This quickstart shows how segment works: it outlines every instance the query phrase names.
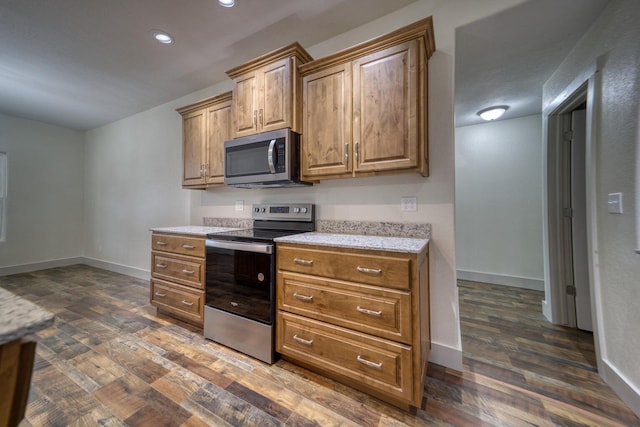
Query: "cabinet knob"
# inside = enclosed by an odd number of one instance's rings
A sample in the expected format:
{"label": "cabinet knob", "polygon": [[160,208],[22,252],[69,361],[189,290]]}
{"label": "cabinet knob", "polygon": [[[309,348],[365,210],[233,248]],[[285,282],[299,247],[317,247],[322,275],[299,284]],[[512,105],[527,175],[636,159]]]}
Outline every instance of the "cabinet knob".
{"label": "cabinet knob", "polygon": [[306,340],[297,336],[298,335],[294,335],[293,338],[296,341],[302,344],[307,345],[309,346],[313,344],[313,340]]}
{"label": "cabinet knob", "polygon": [[294,292],[293,296],[297,299],[303,301],[312,301],[313,299],[313,295],[307,295],[299,294]]}
{"label": "cabinet knob", "polygon": [[167,295],[168,294],[164,294],[159,292],[154,292],[154,295],[158,297],[166,297]]}
{"label": "cabinet knob", "polygon": [[357,361],[367,366],[372,367],[377,369],[381,369],[383,364],[382,362],[378,363],[373,362],[363,358],[362,357],[361,355],[358,355],[356,359],[357,359]]}
{"label": "cabinet knob", "polygon": [[357,266],[357,271],[364,273],[370,274],[374,274],[378,275],[382,273],[382,270],[380,269],[374,269]]}
{"label": "cabinet knob", "polygon": [[298,258],[294,258],[294,263],[301,265],[309,266],[313,265],[313,260],[307,260]]}
{"label": "cabinet knob", "polygon": [[356,310],[361,313],[378,317],[380,317],[382,313],[382,310],[376,311],[371,310],[358,306],[357,305]]}

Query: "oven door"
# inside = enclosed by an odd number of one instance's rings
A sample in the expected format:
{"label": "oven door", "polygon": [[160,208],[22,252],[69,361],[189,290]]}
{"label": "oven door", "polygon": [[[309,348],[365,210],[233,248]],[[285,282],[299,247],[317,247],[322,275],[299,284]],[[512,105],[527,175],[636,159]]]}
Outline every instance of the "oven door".
{"label": "oven door", "polygon": [[273,325],[275,313],[274,303],[275,295],[275,260],[273,243],[243,242],[206,239],[206,291],[205,305],[269,325]]}

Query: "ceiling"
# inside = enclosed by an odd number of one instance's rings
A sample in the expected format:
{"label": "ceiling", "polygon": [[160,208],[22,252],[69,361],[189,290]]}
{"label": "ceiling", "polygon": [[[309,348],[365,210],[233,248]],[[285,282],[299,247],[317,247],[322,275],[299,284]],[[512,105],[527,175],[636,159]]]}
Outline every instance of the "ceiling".
{"label": "ceiling", "polygon": [[456,127],[484,123],[477,114],[478,110],[497,105],[506,105],[510,107],[501,119],[508,119],[541,113],[543,84],[557,68],[607,4],[609,0],[532,0],[485,18],[460,27],[456,29],[455,64],[455,113]]}
{"label": "ceiling", "polygon": [[[220,7],[215,0],[109,0],[0,0],[0,111],[7,114],[81,130],[92,129],[205,88],[226,79],[225,71],[266,52],[295,41],[309,47],[401,8],[416,0],[239,0],[234,8]],[[493,16],[456,29],[456,126],[480,122],[475,113],[482,107],[498,103],[511,105],[505,119],[540,113],[542,84],[600,12],[608,0],[532,0]],[[167,30],[176,40],[172,45],[160,45],[150,37],[153,29]]]}

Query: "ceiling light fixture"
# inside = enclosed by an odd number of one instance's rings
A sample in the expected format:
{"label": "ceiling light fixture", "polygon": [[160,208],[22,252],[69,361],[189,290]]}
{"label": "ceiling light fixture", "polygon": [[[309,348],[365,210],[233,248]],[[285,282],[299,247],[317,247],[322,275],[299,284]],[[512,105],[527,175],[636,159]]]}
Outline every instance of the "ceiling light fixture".
{"label": "ceiling light fixture", "polygon": [[235,0],[218,0],[218,2],[221,6],[226,7],[233,7],[235,4]]}
{"label": "ceiling light fixture", "polygon": [[165,44],[169,44],[173,43],[174,40],[172,36],[167,33],[163,31],[157,30],[152,30],[151,33],[155,40],[161,43]]}
{"label": "ceiling light fixture", "polygon": [[507,106],[496,106],[488,108],[482,110],[477,113],[482,119],[486,121],[490,121],[495,120],[499,118],[506,112],[509,107]]}

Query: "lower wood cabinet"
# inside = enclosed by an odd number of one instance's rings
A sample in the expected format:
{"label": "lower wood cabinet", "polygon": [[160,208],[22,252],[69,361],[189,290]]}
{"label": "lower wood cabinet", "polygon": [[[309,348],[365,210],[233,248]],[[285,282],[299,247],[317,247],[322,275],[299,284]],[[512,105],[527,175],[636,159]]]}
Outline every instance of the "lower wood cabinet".
{"label": "lower wood cabinet", "polygon": [[23,419],[28,401],[33,366],[35,355],[36,343],[31,341],[23,342],[19,339],[0,345],[0,427],[17,427]]}
{"label": "lower wood cabinet", "polygon": [[152,248],[150,292],[150,303],[160,310],[173,316],[202,327],[204,321],[205,279],[205,238],[176,234],[159,233],[153,232],[152,237]]}
{"label": "lower wood cabinet", "polygon": [[412,409],[421,405],[430,345],[428,257],[426,248],[422,253],[403,253],[279,243],[277,252],[278,256],[276,343],[277,351],[286,359],[336,379],[402,408]]}

